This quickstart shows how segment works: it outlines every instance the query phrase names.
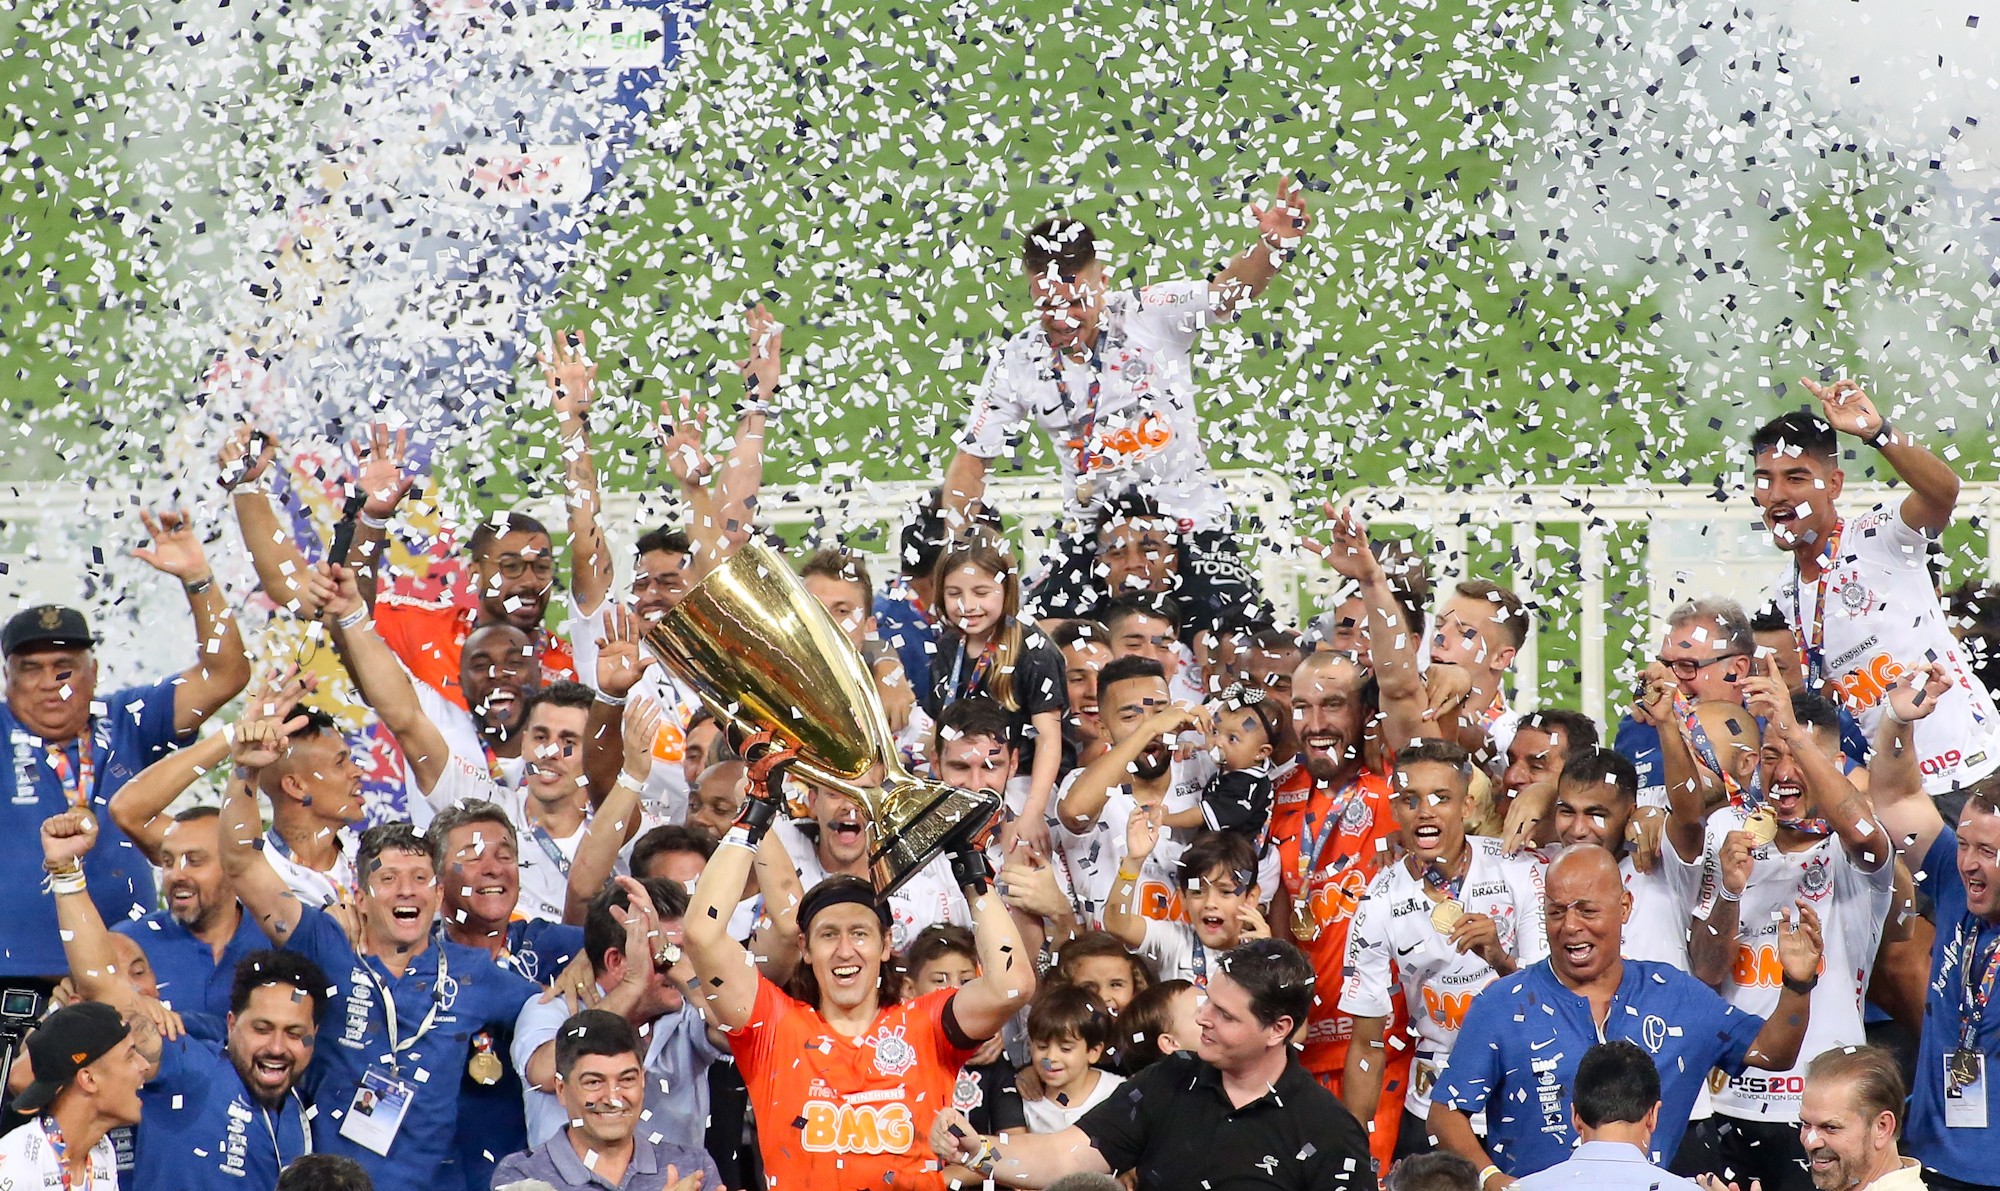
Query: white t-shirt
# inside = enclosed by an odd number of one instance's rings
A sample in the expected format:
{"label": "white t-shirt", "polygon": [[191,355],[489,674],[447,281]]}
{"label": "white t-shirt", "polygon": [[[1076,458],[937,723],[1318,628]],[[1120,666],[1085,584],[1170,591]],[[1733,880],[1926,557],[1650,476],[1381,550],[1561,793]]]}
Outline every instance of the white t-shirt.
{"label": "white t-shirt", "polygon": [[[900,953],[925,929],[933,925],[948,924],[972,927],[971,911],[961,891],[954,884],[947,859],[940,855],[909,878],[889,899],[892,927],[892,948]],[[803,890],[808,892],[828,875],[821,864],[812,839],[794,822],[781,820],[773,825],[773,832],[785,848],[799,874]]]}
{"label": "white t-shirt", "polygon": [[527,812],[528,795],[519,785],[501,786],[467,759],[454,755],[427,801],[435,812],[469,799],[484,799],[495,803],[505,810],[518,838],[519,897],[516,911],[525,918],[561,922],[568,888],[568,869],[587,830],[589,814],[571,834],[557,839],[536,828]]}
{"label": "white t-shirt", "polygon": [[1210,974],[1217,971],[1221,954],[1201,943],[1190,923],[1149,921],[1137,953],[1150,963],[1159,981],[1187,980],[1199,988],[1206,989]]}
{"label": "white t-shirt", "polygon": [[[461,761],[479,773],[488,773],[487,753],[473,716],[424,683],[412,677],[420,708],[440,733],[452,758]],[[421,788],[414,768],[405,758],[406,803],[412,824],[420,830],[427,828],[436,810],[451,803],[437,801]],[[490,765],[497,767],[500,782],[517,785],[525,768],[525,759],[515,758],[495,758]]]}
{"label": "white t-shirt", "polygon": [[[1002,455],[1015,428],[1030,420],[1046,430],[1061,467],[1065,501],[1075,508],[1080,441],[1089,425],[1090,500],[1097,504],[1135,487],[1154,498],[1167,515],[1192,522],[1195,529],[1226,529],[1230,512],[1224,495],[1210,472],[1195,411],[1190,353],[1196,333],[1214,320],[1207,280],[1182,280],[1105,294],[1097,366],[1064,359],[1059,373],[1056,355],[1039,325],[1016,334],[994,352],[958,443],[968,453],[988,460]],[[1095,419],[1090,418],[1093,379],[1097,384]]]}
{"label": "white t-shirt", "polygon": [[275,831],[267,832],[263,853],[267,861],[303,904],[322,908],[338,901],[340,891],[357,892],[354,858],[359,845],[350,832],[343,830],[337,836],[339,851],[331,870],[324,872],[308,867],[295,859],[290,849]]}
{"label": "white t-shirt", "polygon": [[[1405,860],[1388,864],[1370,884],[1352,919],[1339,1010],[1356,1017],[1391,1017],[1394,986],[1400,981],[1416,1036],[1416,1062],[1411,1076],[1409,1109],[1421,1118],[1428,1112],[1431,1086],[1449,1055],[1463,1019],[1475,996],[1498,976],[1477,952],[1460,953],[1430,920],[1435,906]],[[1466,913],[1492,916],[1502,946],[1523,967],[1548,957],[1542,861],[1532,852],[1509,858],[1496,838],[1473,836],[1465,840],[1471,857],[1458,899]]]}
{"label": "white t-shirt", "polygon": [[[666,822],[685,823],[688,811],[689,789],[684,766],[687,727],[701,706],[698,697],[675,678],[664,662],[657,660],[645,670],[627,698],[643,696],[658,701],[664,712],[653,743],[653,765],[640,798],[659,807],[659,816]],[[572,596],[565,596],[568,618],[564,632],[569,639],[577,674],[582,682],[596,690],[597,642],[604,630],[603,622],[608,601],[587,617],[580,614]]]}
{"label": "white t-shirt", "polygon": [[[1713,1091],[1716,1113],[1747,1120],[1797,1122],[1804,1071],[1811,1059],[1829,1049],[1866,1043],[1861,1005],[1893,895],[1894,867],[1888,863],[1872,874],[1857,867],[1838,838],[1830,836],[1801,851],[1786,853],[1771,845],[1756,850],[1739,909],[1738,948],[1732,972],[1719,991],[1737,1009],[1768,1018],[1778,1005],[1783,977],[1777,949],[1779,915],[1803,899],[1821,918],[1824,948],[1822,974],[1810,1000],[1810,1014],[1796,1067],[1785,1073],[1749,1069]],[[1702,905],[1712,905],[1719,882],[1716,859],[1726,832],[1742,829],[1744,814],[1726,805],[1709,816]]]}
{"label": "white t-shirt", "polygon": [[[1138,805],[1128,785],[1111,791],[1095,822],[1079,832],[1061,821],[1054,832],[1054,841],[1067,860],[1078,907],[1087,920],[1099,925],[1119,867],[1126,853],[1126,830],[1132,813]],[[1170,828],[1162,832],[1152,852],[1141,865],[1138,895],[1140,913],[1147,917],[1170,922],[1178,897],[1178,864],[1187,842],[1182,832]],[[1204,753],[1173,761],[1163,805],[1169,813],[1196,808],[1215,765]],[[1051,799],[1056,808],[1084,769],[1080,767],[1066,776]]]}
{"label": "white t-shirt", "polygon": [[[38,1116],[0,1139],[0,1186],[13,1191],[62,1191],[67,1186],[61,1164],[43,1126],[43,1117]],[[90,1191],[117,1191],[116,1155],[112,1140],[107,1133],[92,1148],[89,1155]]]}
{"label": "white t-shirt", "polygon": [[1795,563],[1787,563],[1774,588],[1776,604],[1794,629],[1810,644],[1816,619],[1821,621],[1826,672],[1871,739],[1881,720],[1883,695],[1908,666],[1929,660],[1943,667],[1953,684],[1931,714],[1914,725],[1914,741],[1927,792],[1934,796],[1971,783],[2000,767],[2000,718],[1992,698],[1973,673],[1939,603],[1928,565],[1929,537],[1909,525],[1898,511],[1879,506],[1867,513],[1846,519],[1839,540],[1840,558],[1825,577],[1828,607],[1823,618],[1818,617],[1818,583],[1800,584]]}
{"label": "white t-shirt", "polygon": [[1074,1125],[1091,1109],[1105,1101],[1117,1087],[1124,1082],[1123,1077],[1099,1069],[1095,1086],[1086,1096],[1075,1102],[1065,1106],[1046,1096],[1039,1100],[1029,1100],[1024,1097],[1022,1102],[1027,1126],[1031,1134],[1058,1133]]}

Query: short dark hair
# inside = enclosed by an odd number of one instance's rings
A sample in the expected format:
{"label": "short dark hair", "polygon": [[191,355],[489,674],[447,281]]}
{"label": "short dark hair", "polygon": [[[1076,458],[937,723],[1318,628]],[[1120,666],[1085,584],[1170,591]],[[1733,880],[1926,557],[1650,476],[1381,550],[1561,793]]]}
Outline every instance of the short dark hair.
{"label": "short dark hair", "polygon": [[484,557],[499,539],[509,534],[520,533],[550,537],[548,529],[537,519],[525,513],[502,510],[482,519],[466,543],[467,556],[474,558]]}
{"label": "short dark hair", "polygon": [[369,888],[372,872],[382,853],[391,851],[409,853],[425,857],[432,863],[434,872],[442,869],[441,851],[438,839],[422,834],[408,821],[389,821],[366,829],[360,836],[355,866],[356,880],[362,892]]}
{"label": "short dark hair", "polygon": [[692,541],[686,531],[669,525],[662,525],[640,535],[634,545],[634,554],[638,556],[656,552],[669,554],[690,555],[693,551]]}
{"label": "short dark hair", "polygon": [[1790,625],[1784,614],[1775,603],[1768,603],[1758,608],[1751,618],[1752,633],[1773,632],[1790,632]]}
{"label": "short dark hair", "polygon": [[955,955],[969,958],[977,966],[979,957],[976,938],[970,929],[955,924],[943,923],[924,928],[908,946],[903,957],[902,966],[906,976],[913,978],[927,964],[946,956]]}
{"label": "short dark hair", "polygon": [[1034,225],[1025,235],[1022,256],[1024,266],[1029,275],[1038,276],[1046,274],[1052,265],[1060,278],[1069,279],[1097,260],[1094,231],[1080,220],[1064,216],[1052,216]]}
{"label": "short dark hair", "polygon": [[1484,601],[1491,605],[1493,617],[1499,624],[1509,644],[1517,650],[1525,644],[1530,626],[1530,615],[1524,602],[1512,589],[1491,580],[1474,579],[1458,582],[1453,591],[1461,598]]}
{"label": "short dark hair", "polygon": [[1181,626],[1181,610],[1178,602],[1171,596],[1161,593],[1129,592],[1112,600],[1100,610],[1098,619],[1102,622],[1108,633],[1115,635],[1122,622],[1135,616],[1145,616],[1165,621],[1178,633]]}
{"label": "short dark hair", "polygon": [[365,1168],[351,1158],[327,1153],[309,1153],[299,1157],[281,1172],[275,1185],[275,1191],[373,1191],[373,1183]]}
{"label": "short dark hair", "polygon": [[1136,993],[1118,1017],[1118,1036],[1121,1068],[1129,1078],[1165,1056],[1160,1050],[1159,1039],[1170,1030],[1173,1000],[1182,992],[1194,989],[1194,984],[1184,979],[1174,979],[1160,982]]}
{"label": "short dark hair", "polygon": [[1106,664],[1098,674],[1097,687],[1100,700],[1115,683],[1137,678],[1151,678],[1166,681],[1165,669],[1156,659],[1134,655],[1114,659]]}
{"label": "short dark hair", "polygon": [[180,811],[172,816],[172,822],[178,824],[220,818],[220,808],[213,805],[199,805]]}
{"label": "short dark hair", "polygon": [[1640,1123],[1660,1100],[1661,1090],[1660,1077],[1653,1059],[1639,1046],[1625,1039],[1591,1045],[1579,1062],[1574,1083],[1573,1108],[1580,1123],[1594,1129],[1611,1123]]}
{"label": "short dark hair", "polygon": [[1071,618],[1058,621],[1049,636],[1057,648],[1068,648],[1080,642],[1089,642],[1108,647],[1108,629],[1099,621],[1087,618]]}
{"label": "short dark hair", "polygon": [[253,993],[260,988],[272,985],[289,985],[296,995],[312,999],[312,1018],[317,1023],[324,1012],[330,983],[320,966],[298,952],[281,949],[266,949],[249,953],[239,960],[234,971],[229,999],[230,1013],[239,1015],[246,1009]]}
{"label": "short dark hair", "polygon": [[1469,776],[1472,765],[1470,753],[1458,744],[1443,740],[1426,738],[1400,751],[1398,755],[1396,768],[1399,770],[1413,764],[1426,762],[1440,764],[1456,769],[1463,775]]}
{"label": "short dark hair", "polygon": [[1257,848],[1246,835],[1233,831],[1206,831],[1195,836],[1181,855],[1177,874],[1180,887],[1188,889],[1218,869],[1228,870],[1243,891],[1257,885],[1258,869]]}
{"label": "short dark hair", "polygon": [[1054,1042],[1074,1037],[1087,1048],[1111,1046],[1113,1034],[1111,1013],[1083,988],[1065,981],[1045,985],[1033,998],[1029,1006],[1026,1025],[1029,1040],[1033,1042]]}
{"label": "short dark hair", "polygon": [[1600,747],[1590,750],[1581,756],[1567,759],[1560,780],[1563,786],[1583,786],[1610,785],[1619,799],[1636,805],[1639,786],[1637,770],[1630,760],[1613,750]]}
{"label": "short dark hair", "polygon": [[947,742],[967,738],[990,737],[1009,749],[1014,747],[1010,717],[993,699],[983,696],[976,695],[952,701],[942,708],[936,723],[932,745],[935,757]]}
{"label": "short dark hair", "polygon": [[595,692],[589,687],[581,683],[569,680],[555,680],[537,690],[530,692],[524,704],[519,723],[525,727],[536,709],[544,705],[550,705],[588,712],[595,699]]}
{"label": "short dark hair", "polygon": [[629,871],[636,876],[649,872],[651,861],[657,856],[678,853],[697,854],[706,860],[712,857],[719,843],[715,836],[702,828],[678,824],[663,824],[646,831],[633,843],[629,859]]}
{"label": "short dark hair", "polygon": [[1838,438],[1831,425],[1809,410],[1801,409],[1781,415],[1758,428],[1750,438],[1753,457],[1774,449],[1795,448],[1805,455],[1829,461],[1838,459]]}
{"label": "short dark hair", "polygon": [[1386,1191],[1479,1191],[1478,1173],[1472,1163],[1458,1154],[1443,1150],[1434,1150],[1426,1153],[1413,1154],[1394,1163],[1388,1172],[1385,1183]]}
{"label": "short dark hair", "polygon": [[1086,930],[1060,945],[1057,955],[1056,974],[1063,981],[1074,981],[1075,967],[1085,961],[1096,958],[1114,958],[1130,964],[1134,990],[1142,990],[1153,982],[1154,976],[1149,966],[1116,936],[1102,930]]}
{"label": "short dark hair", "polygon": [[1791,698],[1792,712],[1797,722],[1806,726],[1839,733],[1841,727],[1838,707],[1830,700],[1815,692],[1808,690],[1793,694]]}
{"label": "short dark hair", "polygon": [[1292,943],[1270,938],[1261,938],[1244,943],[1222,955],[1218,962],[1220,969],[1249,993],[1251,1012],[1265,1029],[1275,1025],[1280,1019],[1289,1018],[1294,1027],[1305,1021],[1314,999],[1315,972],[1310,960]]}
{"label": "short dark hair", "polygon": [[598,1009],[585,1009],[566,1019],[556,1035],[555,1065],[558,1076],[566,1079],[579,1059],[586,1056],[616,1056],[628,1054],[644,1059],[636,1031],[622,1015]]}
{"label": "short dark hair", "polygon": [[1594,719],[1584,712],[1567,709],[1547,709],[1530,712],[1521,722],[1521,726],[1536,729],[1561,738],[1565,769],[1571,762],[1596,749],[1601,743],[1600,730]]}
{"label": "short dark hair", "polygon": [[489,800],[472,798],[454,804],[437,813],[426,830],[426,837],[434,842],[440,865],[449,857],[446,851],[451,833],[462,826],[476,823],[493,825],[506,840],[518,847],[518,831],[504,808]]}
{"label": "short dark hair", "polygon": [[874,587],[864,556],[840,546],[835,545],[820,548],[799,564],[797,573],[801,579],[817,576],[855,585],[861,590],[864,606],[872,603]]}
{"label": "short dark hair", "polygon": [[[584,950],[595,973],[602,974],[605,969],[606,955],[613,950],[622,950],[625,944],[625,928],[612,913],[613,909],[626,910],[630,905],[630,898],[623,885],[613,882],[593,899],[586,911],[584,927]],[[650,894],[656,914],[663,919],[684,918],[688,907],[690,895],[678,882],[658,879],[641,879],[640,884]],[[650,964],[651,956],[641,957],[641,961]]]}
{"label": "short dark hair", "polygon": [[1808,1083],[1830,1080],[1852,1080],[1851,1094],[1854,1102],[1871,1120],[1883,1112],[1890,1112],[1896,1121],[1896,1133],[1900,1136],[1905,1118],[1907,1091],[1899,1063],[1893,1053],[1879,1046],[1865,1045],[1834,1048],[1821,1053],[1809,1063],[1805,1078]]}

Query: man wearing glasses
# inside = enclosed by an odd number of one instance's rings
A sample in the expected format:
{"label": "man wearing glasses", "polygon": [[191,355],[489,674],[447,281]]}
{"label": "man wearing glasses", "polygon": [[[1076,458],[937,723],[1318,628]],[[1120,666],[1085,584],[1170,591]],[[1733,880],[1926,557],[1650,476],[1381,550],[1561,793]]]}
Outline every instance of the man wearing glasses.
{"label": "man wearing glasses", "polygon": [[1633,708],[1617,725],[1613,747],[1638,769],[1641,805],[1664,806],[1666,792],[1659,737],[1660,725],[1648,711],[1646,693],[1658,686],[1672,685],[1689,704],[1712,700],[1742,703],[1741,683],[1756,670],[1756,642],[1749,617],[1738,603],[1715,596],[1686,601],[1670,613],[1665,639],[1655,660],[1645,669]]}

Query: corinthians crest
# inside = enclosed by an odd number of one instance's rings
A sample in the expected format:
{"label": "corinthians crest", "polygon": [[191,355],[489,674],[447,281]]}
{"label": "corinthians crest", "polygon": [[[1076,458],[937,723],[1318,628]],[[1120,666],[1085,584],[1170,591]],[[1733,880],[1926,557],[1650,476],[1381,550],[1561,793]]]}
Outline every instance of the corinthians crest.
{"label": "corinthians crest", "polygon": [[898,1026],[892,1029],[886,1029],[874,1039],[875,1068],[882,1075],[893,1078],[902,1076],[916,1064],[918,1056],[914,1047],[906,1038],[904,1027]]}

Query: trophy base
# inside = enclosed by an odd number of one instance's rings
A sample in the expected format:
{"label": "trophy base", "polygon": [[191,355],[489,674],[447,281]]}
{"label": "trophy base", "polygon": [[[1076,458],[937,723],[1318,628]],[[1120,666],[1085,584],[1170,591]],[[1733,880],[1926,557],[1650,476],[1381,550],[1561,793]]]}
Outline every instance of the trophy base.
{"label": "trophy base", "polygon": [[980,844],[997,820],[1004,804],[1000,794],[988,791],[969,791],[930,782],[912,781],[905,787],[885,791],[886,801],[896,811],[871,820],[874,843],[870,860],[870,875],[879,893],[886,898],[935,857],[970,843]]}

